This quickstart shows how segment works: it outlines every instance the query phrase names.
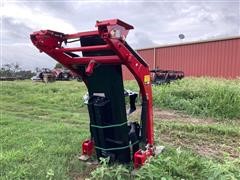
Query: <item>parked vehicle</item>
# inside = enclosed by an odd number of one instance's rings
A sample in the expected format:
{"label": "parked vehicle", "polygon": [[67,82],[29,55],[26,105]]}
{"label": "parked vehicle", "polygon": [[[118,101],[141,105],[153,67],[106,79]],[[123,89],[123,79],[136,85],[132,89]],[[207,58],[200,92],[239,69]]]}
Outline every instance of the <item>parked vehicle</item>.
{"label": "parked vehicle", "polygon": [[53,72],[49,69],[48,68],[44,68],[39,72],[37,72],[37,75],[32,77],[31,80],[35,81],[36,82],[43,82],[47,83],[50,82],[54,82],[55,80],[55,76]]}

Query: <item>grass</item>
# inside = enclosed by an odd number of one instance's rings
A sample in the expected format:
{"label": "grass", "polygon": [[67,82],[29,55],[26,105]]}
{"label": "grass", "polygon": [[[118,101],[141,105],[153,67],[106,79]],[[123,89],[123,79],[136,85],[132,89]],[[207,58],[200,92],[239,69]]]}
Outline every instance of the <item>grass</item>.
{"label": "grass", "polygon": [[194,115],[205,117],[210,117],[215,118],[220,120],[227,119],[240,119],[240,80],[225,80],[205,78],[193,78],[191,79],[187,78],[180,81],[175,82],[170,85],[162,86],[153,88],[155,97],[154,101],[155,105],[161,108],[168,108],[183,111],[189,114]]}
{"label": "grass", "polygon": [[[208,124],[204,123],[193,124],[174,121],[161,121],[155,118],[155,128],[156,144],[166,145],[166,150],[160,156],[153,158],[133,177],[130,173],[132,166],[117,165],[109,166],[104,162],[97,168],[88,166],[76,159],[81,151],[81,142],[89,137],[88,124],[88,113],[81,97],[85,94],[86,90],[83,84],[75,81],[67,82],[57,82],[48,84],[38,83],[33,83],[29,81],[1,82],[1,91],[0,104],[1,108],[0,135],[1,150],[0,155],[0,167],[1,179],[72,179],[77,177],[82,178],[90,177],[92,179],[203,179],[240,179],[240,157],[232,157],[232,154],[238,155],[240,146],[238,140],[240,136],[239,110],[240,106],[239,101],[240,89],[239,80],[235,80],[195,79],[186,78],[185,80],[173,83],[170,85],[153,87],[154,97],[154,106],[167,109],[175,109],[194,116],[209,117],[214,117],[213,123]],[[209,144],[214,148],[219,148],[225,152],[217,157],[200,153],[194,146],[204,147]],[[128,81],[125,86],[133,90],[137,90],[136,84]]]}
{"label": "grass", "polygon": [[[167,109],[172,109],[181,111],[191,115],[203,117],[210,117],[215,118],[219,120],[234,119],[240,119],[240,79],[232,80],[219,79],[207,78],[185,78],[185,79],[168,84],[160,86],[153,86],[154,102],[154,106],[157,107]],[[131,81],[126,83],[126,87],[138,91],[138,89],[135,82]]]}
{"label": "grass", "polygon": [[68,179],[71,171],[70,167],[73,162],[78,166],[79,171],[84,169],[85,165],[80,162],[76,163],[74,162],[81,149],[80,143],[89,136],[88,127],[88,115],[86,111],[83,107],[82,96],[86,90],[80,83],[64,82],[59,82],[52,84],[33,83],[29,81],[23,82],[3,82],[1,89],[1,131],[0,135],[1,147],[0,163],[1,179],[50,179],[54,176],[54,179]]}
{"label": "grass", "polygon": [[163,122],[159,123],[156,123],[156,126],[159,132],[161,130],[162,132],[166,131],[177,130],[184,130],[185,132],[189,132],[193,134],[204,133],[206,133],[210,135],[222,135],[234,137],[239,137],[240,139],[240,127],[237,125],[236,124],[232,125],[231,124],[227,125],[225,123],[221,124],[185,124],[178,122]]}
{"label": "grass", "polygon": [[227,179],[236,179],[236,180],[240,178],[239,165],[240,161],[239,159],[233,160],[235,161],[224,160],[221,163],[214,160],[208,159],[195,154],[190,151],[179,148],[175,149],[167,146],[167,150],[157,157],[151,159],[138,171],[133,175],[130,173],[132,169],[126,166],[118,165],[112,166],[108,166],[104,161],[98,169],[91,173],[92,175],[92,179],[104,179],[108,180],[113,179],[166,179]]}

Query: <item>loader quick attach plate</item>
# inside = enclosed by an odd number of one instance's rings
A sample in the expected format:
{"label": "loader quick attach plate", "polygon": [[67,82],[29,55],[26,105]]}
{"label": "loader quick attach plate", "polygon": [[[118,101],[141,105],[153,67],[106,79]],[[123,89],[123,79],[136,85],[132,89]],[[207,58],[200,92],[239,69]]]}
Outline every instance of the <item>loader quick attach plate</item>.
{"label": "loader quick attach plate", "polygon": [[[91,138],[83,142],[82,147],[82,154],[88,157],[92,155],[94,147],[98,158],[103,157],[109,157],[113,161],[117,161],[125,164],[134,158],[134,167],[140,167],[145,161],[147,157],[154,155],[153,134],[152,92],[150,78],[150,73],[148,65],[127,43],[125,40],[129,30],[134,28],[130,25],[117,19],[103,21],[97,21],[96,26],[99,30],[95,31],[82,32],[74,34],[66,34],[49,30],[39,31],[31,34],[31,39],[34,45],[42,52],[44,52],[81,77],[88,89],[89,98],[87,102],[90,120],[90,128]],[[136,122],[128,123],[125,102],[125,93],[123,85],[122,66],[126,66],[134,76],[139,86],[142,98],[142,111],[140,123]],[[136,108],[134,103],[136,98],[136,93],[130,97],[130,113]],[[67,44],[79,41],[79,46],[71,48],[62,46]],[[139,147],[140,143],[144,145],[141,150]],[[82,55],[79,55],[75,52],[82,52]]]}

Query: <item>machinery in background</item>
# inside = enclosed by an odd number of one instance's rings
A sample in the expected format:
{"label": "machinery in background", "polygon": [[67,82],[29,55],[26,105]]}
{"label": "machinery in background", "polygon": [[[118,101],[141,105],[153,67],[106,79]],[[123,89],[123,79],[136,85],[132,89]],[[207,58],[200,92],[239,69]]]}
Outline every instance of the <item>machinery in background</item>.
{"label": "machinery in background", "polygon": [[75,77],[74,73],[67,69],[63,68],[56,68],[51,71],[54,73],[56,80],[63,81],[68,81],[74,79]]}
{"label": "machinery in background", "polygon": [[172,81],[179,80],[183,78],[184,78],[184,72],[182,71],[166,70],[164,70],[156,68],[157,69],[154,69],[150,71],[152,75],[152,79],[151,80],[152,84],[158,85],[170,83]]}
{"label": "machinery in background", "polygon": [[57,81],[68,81],[77,78],[79,78],[76,74],[69,70],[64,68],[56,68],[52,70],[51,70],[47,68],[43,68],[41,71],[37,72],[37,74],[30,79],[36,82],[45,82],[45,83]]}
{"label": "machinery in background", "polygon": [[44,83],[54,82],[55,80],[55,75],[50,69],[46,68],[42,68],[41,71],[37,72],[37,74],[31,78],[32,81],[37,82],[46,82]]}

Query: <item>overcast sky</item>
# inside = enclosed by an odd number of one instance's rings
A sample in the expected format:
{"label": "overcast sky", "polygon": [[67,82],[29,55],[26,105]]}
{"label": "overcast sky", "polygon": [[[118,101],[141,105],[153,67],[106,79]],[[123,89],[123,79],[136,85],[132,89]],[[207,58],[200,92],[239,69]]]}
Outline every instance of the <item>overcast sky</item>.
{"label": "overcast sky", "polygon": [[1,17],[1,64],[17,62],[25,69],[34,69],[37,67],[48,67],[52,68],[56,62],[45,54],[38,51],[31,43],[29,37],[31,32],[43,29],[49,29],[59,31],[65,33],[74,33],[81,31],[94,30],[96,20],[101,20],[117,18],[122,20],[134,26],[136,28],[130,31],[127,40],[133,48],[142,48],[152,46],[176,43],[180,42],[178,35],[182,33],[185,35],[185,42],[206,39],[240,35],[240,4],[239,0],[214,0],[202,1],[198,0],[172,1],[130,1],[86,1],[36,1],[30,0],[19,1],[3,0],[0,11]]}

